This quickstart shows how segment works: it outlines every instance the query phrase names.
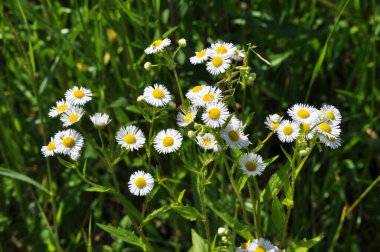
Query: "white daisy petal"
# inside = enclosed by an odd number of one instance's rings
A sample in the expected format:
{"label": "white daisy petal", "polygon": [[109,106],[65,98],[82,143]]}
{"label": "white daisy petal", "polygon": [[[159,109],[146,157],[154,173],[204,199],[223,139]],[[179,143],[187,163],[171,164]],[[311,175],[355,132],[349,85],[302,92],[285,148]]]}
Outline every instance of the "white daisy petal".
{"label": "white daisy petal", "polygon": [[118,143],[119,144],[123,147],[129,150],[133,151],[142,148],[146,140],[146,139],[144,135],[140,129],[135,126],[131,125],[130,126],[122,127],[119,130],[116,135],[116,139]]}
{"label": "white daisy petal", "polygon": [[236,49],[232,55],[231,54],[231,59],[235,60],[236,61],[242,61],[245,57],[245,52],[241,50]]}
{"label": "white daisy petal", "polygon": [[335,149],[341,146],[341,141],[340,137],[330,136],[328,136],[320,134],[318,136],[320,141],[326,146],[330,148]]}
{"label": "white daisy petal", "polygon": [[96,113],[94,115],[90,116],[90,119],[93,123],[95,127],[100,128],[104,127],[105,126],[110,123],[111,120],[108,114]]}
{"label": "white daisy petal", "polygon": [[176,130],[172,129],[166,129],[168,130],[163,130],[159,132],[158,133],[153,141],[154,147],[158,153],[163,154],[171,153],[177,151],[181,146],[183,138],[180,132]]}
{"label": "white daisy petal", "polygon": [[279,251],[278,247],[274,246],[269,240],[265,240],[264,238],[258,238],[260,239],[255,239],[248,247],[247,249],[250,251],[270,252],[277,252]]}
{"label": "white daisy petal", "polygon": [[148,194],[154,187],[154,180],[152,176],[148,173],[146,173],[143,171],[137,171],[131,175],[130,179],[128,183],[128,187],[131,193],[137,196],[144,196]]}
{"label": "white daisy petal", "polygon": [[171,40],[167,38],[166,38],[162,40],[156,40],[147,48],[143,51],[147,54],[153,54],[159,51],[163,50],[163,49],[171,44]]}
{"label": "white daisy petal", "polygon": [[149,104],[156,107],[162,107],[169,103],[171,99],[171,96],[169,92],[166,87],[160,84],[154,84],[154,86],[149,86],[144,89],[143,98],[144,96],[145,101]]}

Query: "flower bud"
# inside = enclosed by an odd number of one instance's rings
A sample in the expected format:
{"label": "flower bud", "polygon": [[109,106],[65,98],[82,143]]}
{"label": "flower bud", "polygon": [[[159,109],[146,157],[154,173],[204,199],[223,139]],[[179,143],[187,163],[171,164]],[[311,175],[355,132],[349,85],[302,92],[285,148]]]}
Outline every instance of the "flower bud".
{"label": "flower bud", "polygon": [[137,102],[142,103],[146,102],[145,101],[145,99],[141,94],[139,97],[138,95]]}
{"label": "flower bud", "polygon": [[178,43],[179,47],[185,47],[187,44],[186,39],[182,38],[178,40]]}
{"label": "flower bud", "polygon": [[227,229],[223,227],[219,227],[217,231],[217,232],[219,236],[223,236],[227,235],[228,230]]}
{"label": "flower bud", "polygon": [[145,70],[149,70],[153,67],[152,66],[151,62],[145,62],[144,66]]}
{"label": "flower bud", "polygon": [[192,139],[193,138],[195,137],[196,133],[196,132],[190,130],[190,131],[187,132],[187,136]]}
{"label": "flower bud", "polygon": [[200,129],[198,128],[202,127],[202,125],[198,123],[194,123],[194,128],[196,129]]}
{"label": "flower bud", "polygon": [[176,109],[176,103],[172,101],[170,101],[168,105],[169,109],[174,109],[172,110]]}
{"label": "flower bud", "polygon": [[222,243],[227,244],[228,242],[228,238],[226,236],[222,236]]}
{"label": "flower bud", "polygon": [[216,145],[215,144],[213,148],[214,152],[220,152],[222,148],[221,149],[221,145],[217,144]]}

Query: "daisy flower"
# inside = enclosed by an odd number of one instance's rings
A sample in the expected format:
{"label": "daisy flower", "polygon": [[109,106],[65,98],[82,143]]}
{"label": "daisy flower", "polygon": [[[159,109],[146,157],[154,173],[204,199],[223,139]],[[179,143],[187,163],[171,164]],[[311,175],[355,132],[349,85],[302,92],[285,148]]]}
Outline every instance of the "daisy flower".
{"label": "daisy flower", "polygon": [[250,152],[252,153],[247,153],[242,155],[240,159],[241,170],[242,169],[244,173],[250,176],[256,176],[261,175],[265,168],[265,166],[262,158],[260,155]]}
{"label": "daisy flower", "polygon": [[248,140],[248,135],[244,135],[242,128],[238,127],[235,127],[237,126],[233,124],[229,124],[222,130],[221,135],[226,142],[227,146],[233,149],[239,149],[247,147],[247,146],[252,143]]}
{"label": "daisy flower", "polygon": [[168,130],[163,130],[158,133],[153,141],[154,147],[158,153],[166,154],[169,153],[177,151],[181,146],[183,138],[181,134],[181,133],[176,130],[172,129],[166,129]]}
{"label": "daisy flower", "polygon": [[84,114],[84,110],[80,107],[74,106],[75,107],[71,107],[68,111],[61,115],[60,119],[63,123],[63,127],[67,127],[79,121],[83,115]]}
{"label": "daisy flower", "polygon": [[335,107],[331,105],[323,105],[320,111],[323,115],[333,123],[335,124],[339,124],[341,122],[342,118],[340,111]]}
{"label": "daisy flower", "polygon": [[95,127],[100,128],[104,127],[105,126],[110,123],[111,120],[108,114],[96,113],[94,115],[90,116],[90,119],[93,123]]}
{"label": "daisy flower", "polygon": [[217,141],[215,139],[214,135],[210,133],[207,133],[203,135],[203,136],[199,134],[196,137],[197,144],[202,148],[206,150],[208,150],[212,149],[217,145]]}
{"label": "daisy flower", "polygon": [[56,105],[50,109],[49,114],[48,112],[49,117],[55,118],[56,117],[61,114],[65,112],[70,108],[70,104],[63,99],[61,100],[56,102]]}
{"label": "daisy flower", "polygon": [[229,112],[226,105],[222,102],[216,102],[218,103],[213,103],[207,104],[205,109],[202,115],[202,119],[204,123],[208,126],[212,128],[216,128],[220,127],[225,123],[229,116]]}
{"label": "daisy flower", "polygon": [[327,136],[320,134],[318,136],[320,141],[326,146],[331,148],[334,149],[335,149],[341,146],[341,141],[340,137],[331,136]]}
{"label": "daisy flower", "polygon": [[331,123],[325,122],[321,122],[323,123],[319,123],[317,127],[316,127],[319,133],[324,135],[328,137],[337,137],[340,135],[341,131],[341,130],[339,127],[339,125],[336,125]]}
{"label": "daisy flower", "polygon": [[236,47],[231,43],[215,43],[211,44],[210,48],[207,49],[208,53],[212,56],[220,56],[229,57],[233,54],[235,53]]}
{"label": "daisy flower", "polygon": [[232,55],[231,54],[231,59],[235,60],[236,61],[242,61],[245,57],[245,52],[241,50],[236,49]]}
{"label": "daisy flower", "polygon": [[58,132],[55,136],[55,140],[57,144],[57,152],[60,153],[67,155],[67,154],[76,156],[80,154],[79,153],[84,144],[84,140],[82,135],[76,131],[72,129],[69,129],[64,131]]}
{"label": "daisy flower", "polygon": [[248,248],[249,249],[252,251],[259,252],[277,252],[279,251],[278,247],[274,246],[271,242],[262,238],[258,238],[260,239],[255,239],[250,245]]}
{"label": "daisy flower", "polygon": [[277,114],[272,114],[266,117],[266,119],[265,124],[269,130],[271,130],[275,132],[280,124],[281,121],[283,117]]}
{"label": "daisy flower", "polygon": [[243,128],[243,122],[240,120],[234,115],[233,115],[230,120],[228,124],[234,127],[239,128]]}
{"label": "daisy flower", "polygon": [[210,61],[206,63],[207,69],[207,71],[214,75],[217,75],[225,72],[230,66],[231,60],[228,58],[224,56],[216,55],[217,56],[212,56]]}
{"label": "daisy flower", "polygon": [[137,196],[144,196],[150,192],[153,189],[154,185],[154,180],[150,173],[146,173],[143,171],[138,171],[134,173],[133,173],[130,178],[128,183],[128,187],[131,193]]}
{"label": "daisy flower", "polygon": [[313,121],[317,118],[318,113],[317,109],[309,105],[303,104],[296,104],[287,110],[289,111],[287,111],[291,118],[295,121],[300,123],[305,122],[305,123],[309,123]]}
{"label": "daisy flower", "polygon": [[287,120],[283,120],[278,127],[276,132],[277,134],[279,139],[283,142],[288,142],[288,143],[292,142],[300,135],[299,130],[300,132],[299,124],[298,124],[295,122]]}
{"label": "daisy flower", "polygon": [[41,150],[42,154],[43,152],[44,157],[53,156],[54,156],[56,149],[57,144],[54,137],[51,137],[50,141],[47,145],[42,147]]}
{"label": "daisy flower", "polygon": [[197,85],[192,88],[186,93],[186,97],[191,100],[195,99],[198,96],[202,94],[202,92],[203,92],[211,87],[212,86],[204,85]]}
{"label": "daisy flower", "polygon": [[198,107],[202,107],[209,103],[217,102],[221,100],[222,98],[222,91],[218,88],[208,86],[210,87],[205,88],[204,91],[197,96],[196,96],[191,100],[194,105]]}
{"label": "daisy flower", "polygon": [[131,125],[130,126],[122,127],[119,130],[116,135],[116,139],[118,143],[119,144],[123,147],[127,149],[132,151],[140,149],[144,144],[146,140],[141,130],[135,126]]}
{"label": "daisy flower", "polygon": [[187,110],[182,109],[178,114],[177,117],[177,124],[181,127],[185,127],[192,123],[194,120],[198,111],[196,108],[192,107],[191,107]]}
{"label": "daisy flower", "polygon": [[167,38],[166,38],[162,40],[156,40],[147,48],[143,51],[147,54],[153,54],[159,51],[163,50],[163,49],[171,44],[171,40]]}
{"label": "daisy flower", "polygon": [[315,128],[316,123],[301,123],[300,125],[301,131],[305,136],[305,138],[309,140],[313,138],[315,135],[317,131],[316,126]]}
{"label": "daisy flower", "polygon": [[169,92],[166,87],[160,84],[154,84],[154,86],[149,86],[144,89],[144,91],[143,96],[146,102],[151,105],[157,107],[162,107],[169,103],[171,99],[171,96]]}
{"label": "daisy flower", "polygon": [[86,103],[92,99],[92,91],[88,89],[81,87],[74,86],[73,88],[66,91],[65,95],[66,101],[73,105],[77,105],[82,106]]}
{"label": "daisy flower", "polygon": [[208,59],[209,57],[209,55],[207,51],[206,50],[203,50],[195,52],[195,56],[194,56],[190,58],[190,62],[194,65],[202,63]]}
{"label": "daisy flower", "polygon": [[252,244],[250,243],[252,242],[248,241],[244,243],[242,243],[240,247],[236,248],[235,252],[251,252],[253,251],[248,249],[248,247]]}

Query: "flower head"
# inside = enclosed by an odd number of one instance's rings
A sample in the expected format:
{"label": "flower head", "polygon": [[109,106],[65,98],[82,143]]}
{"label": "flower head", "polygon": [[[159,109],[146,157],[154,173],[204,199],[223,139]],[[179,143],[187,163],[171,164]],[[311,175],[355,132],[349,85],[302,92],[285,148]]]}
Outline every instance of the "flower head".
{"label": "flower head", "polygon": [[219,43],[214,43],[207,49],[208,53],[212,56],[220,56],[227,57],[227,58],[234,54],[235,54],[236,48],[232,43],[223,43],[217,42]]}
{"label": "flower head", "polygon": [[225,72],[230,66],[231,60],[225,56],[217,55],[213,55],[215,56],[212,56],[210,61],[207,64],[207,71],[214,75],[217,75]]}
{"label": "flower head", "polygon": [[303,104],[294,104],[289,110],[288,108],[288,113],[295,122],[303,123],[310,123],[316,120],[317,117],[319,113],[318,113],[317,109],[309,105]]}
{"label": "flower head", "polygon": [[56,105],[51,108],[48,114],[50,118],[51,117],[53,118],[65,112],[71,107],[70,103],[63,99],[61,100],[56,102]]}
{"label": "flower head", "polygon": [[182,38],[178,40],[178,43],[179,47],[184,47],[188,44],[187,43],[186,39]]}
{"label": "flower head", "polygon": [[178,114],[177,117],[177,124],[181,127],[185,127],[192,123],[196,117],[196,115],[198,111],[195,107],[191,107],[187,110],[182,109]]}
{"label": "flower head", "polygon": [[47,145],[42,147],[41,150],[41,151],[45,157],[51,156],[55,156],[54,155],[56,151],[57,143],[55,138],[53,137],[51,137],[50,141]]}
{"label": "flower head", "polygon": [[135,126],[131,125],[130,126],[122,127],[119,130],[116,135],[116,139],[119,144],[123,147],[127,149],[132,151],[140,149],[144,144],[146,140],[144,135],[140,129]]}
{"label": "flower head", "polygon": [[84,113],[84,111],[81,107],[73,106],[63,114],[61,115],[60,119],[63,123],[63,126],[66,127],[70,126],[75,123],[79,121],[82,117]]}
{"label": "flower head", "polygon": [[197,144],[202,148],[206,150],[210,150],[214,148],[217,144],[217,142],[214,136],[210,133],[206,133],[203,135],[198,134],[196,137]]}
{"label": "flower head", "polygon": [[65,95],[66,101],[67,101],[73,105],[77,105],[82,106],[86,103],[92,99],[92,91],[83,87],[79,87],[75,86],[67,91],[66,91]]}
{"label": "flower head", "polygon": [[242,169],[244,173],[250,176],[256,176],[261,175],[265,168],[265,166],[262,158],[260,155],[250,152],[252,153],[247,153],[242,155],[240,159],[241,170]]}
{"label": "flower head", "polygon": [[57,144],[56,148],[56,152],[59,153],[66,155],[70,155],[70,156],[78,158],[79,157],[79,153],[83,146],[84,142],[83,136],[79,133],[76,131],[72,129],[66,129],[68,130],[61,131],[57,133],[54,137]]}
{"label": "flower head", "polygon": [[229,116],[229,112],[226,105],[222,102],[216,102],[218,103],[213,103],[207,104],[205,109],[202,115],[202,119],[204,123],[208,126],[212,128],[216,128],[220,127],[225,123]]}
{"label": "flower head", "polygon": [[323,105],[321,109],[320,110],[321,114],[328,120],[334,124],[338,124],[341,122],[342,118],[340,111],[335,107],[331,105]]}
{"label": "flower head", "polygon": [[266,240],[263,238],[258,238],[260,239],[255,239],[248,247],[249,251],[260,252],[277,252],[279,251],[278,247],[274,246],[270,241]]}
{"label": "flower head", "polygon": [[280,124],[281,121],[283,117],[277,114],[272,114],[266,117],[266,119],[265,124],[269,130],[271,130],[275,132]]}
{"label": "flower head", "polygon": [[169,92],[166,87],[160,84],[154,84],[154,86],[149,86],[144,89],[143,98],[144,96],[145,101],[149,104],[156,107],[162,107],[169,103],[171,99],[171,96]]}
{"label": "flower head", "polygon": [[222,98],[222,92],[219,88],[207,86],[207,87],[204,88],[202,92],[198,93],[200,94],[196,96],[191,99],[192,103],[196,106],[199,107],[203,107],[207,104],[220,101]]}
{"label": "flower head", "polygon": [[205,85],[198,85],[193,87],[186,93],[186,97],[192,101],[194,100],[204,92],[210,88],[211,88],[211,86]]}
{"label": "flower head", "polygon": [[96,113],[94,115],[90,116],[90,119],[93,123],[95,127],[100,128],[104,127],[105,126],[110,123],[111,120],[108,114]]}
{"label": "flower head", "polygon": [[299,130],[300,132],[299,124],[298,124],[295,122],[287,120],[283,120],[278,127],[276,132],[280,141],[289,143],[294,141],[300,134]]}
{"label": "flower head", "polygon": [[161,39],[153,41],[150,46],[143,51],[147,54],[154,54],[159,51],[163,50],[163,49],[171,44],[171,40],[167,38],[166,38],[162,40]]}
{"label": "flower head", "polygon": [[190,62],[194,65],[202,63],[208,59],[209,57],[209,55],[207,51],[206,50],[203,50],[195,52],[195,56],[194,56],[190,58]]}
{"label": "flower head", "polygon": [[137,196],[144,196],[150,192],[153,189],[154,185],[154,180],[152,176],[148,173],[146,173],[143,171],[137,171],[131,175],[130,179],[128,183],[128,186],[131,193]]}
{"label": "flower head", "polygon": [[172,129],[166,129],[168,130],[163,130],[158,133],[153,141],[154,147],[158,153],[159,153],[165,154],[177,151],[181,146],[183,138],[180,132],[176,130]]}
{"label": "flower head", "polygon": [[247,146],[252,143],[248,140],[248,136],[243,134],[243,130],[240,126],[239,128],[238,125],[229,123],[226,127],[222,130],[221,135],[226,142],[227,146],[233,149],[239,149],[247,147]]}
{"label": "flower head", "polygon": [[237,48],[231,56],[231,60],[232,59],[236,61],[242,61],[245,57],[245,52],[241,50],[238,49]]}

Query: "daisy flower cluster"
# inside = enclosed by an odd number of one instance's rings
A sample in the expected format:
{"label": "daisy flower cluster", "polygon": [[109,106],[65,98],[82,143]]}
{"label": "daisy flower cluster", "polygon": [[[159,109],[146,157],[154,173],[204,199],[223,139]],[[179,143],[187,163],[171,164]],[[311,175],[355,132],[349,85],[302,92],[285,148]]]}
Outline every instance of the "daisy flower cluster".
{"label": "daisy flower cluster", "polygon": [[287,112],[291,119],[283,119],[283,117],[277,114],[269,115],[266,119],[265,124],[267,128],[276,133],[281,142],[291,143],[300,137],[306,140],[310,140],[316,137],[326,146],[334,149],[339,147],[341,144],[340,134],[341,132],[340,125],[342,118],[340,111],[335,107],[331,105],[324,105],[319,109],[306,104],[294,104]]}
{"label": "daisy flower cluster", "polygon": [[253,242],[249,241],[244,243],[240,246],[236,248],[235,252],[276,252],[280,251],[278,247],[273,245],[270,241],[263,238],[258,238],[260,239],[255,239]]}
{"label": "daisy flower cluster", "polygon": [[213,43],[210,47],[196,52],[194,56],[190,58],[190,62],[195,65],[200,64],[206,62],[207,71],[214,75],[222,74],[230,67],[233,61],[242,61],[245,56],[245,52],[241,50],[237,49],[235,45],[231,43],[221,42]]}

